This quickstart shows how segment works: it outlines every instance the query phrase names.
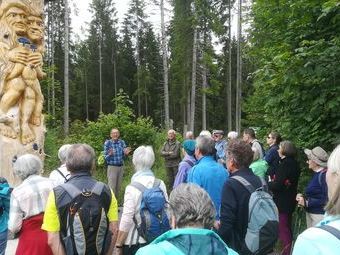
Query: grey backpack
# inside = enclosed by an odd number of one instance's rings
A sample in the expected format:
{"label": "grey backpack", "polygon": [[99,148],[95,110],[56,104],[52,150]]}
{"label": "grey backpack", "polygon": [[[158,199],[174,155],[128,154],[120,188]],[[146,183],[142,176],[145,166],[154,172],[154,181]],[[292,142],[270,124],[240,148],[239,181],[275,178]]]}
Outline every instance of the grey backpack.
{"label": "grey backpack", "polygon": [[268,192],[267,186],[264,180],[261,178],[262,187],[255,189],[247,180],[240,176],[234,176],[230,177],[236,180],[240,183],[251,193],[248,206],[248,225],[246,234],[244,242],[247,253],[254,254],[267,254],[271,252],[278,238],[278,229],[279,223],[278,214],[278,210],[271,196]]}
{"label": "grey backpack", "polygon": [[67,255],[103,255],[107,253],[111,243],[112,234],[109,228],[109,220],[107,215],[109,210],[111,199],[111,194],[104,193],[105,184],[97,181],[90,190],[81,190],[70,181],[55,188],[56,201],[61,227],[61,238]]}

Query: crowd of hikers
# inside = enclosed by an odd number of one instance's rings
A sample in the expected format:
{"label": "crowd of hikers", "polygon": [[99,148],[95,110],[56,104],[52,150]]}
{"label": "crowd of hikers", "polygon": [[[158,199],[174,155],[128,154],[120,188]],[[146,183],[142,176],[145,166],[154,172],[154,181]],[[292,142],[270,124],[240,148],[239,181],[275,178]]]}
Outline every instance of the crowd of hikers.
{"label": "crowd of hikers", "polygon": [[[42,162],[36,155],[26,154],[13,159],[14,174],[23,181],[19,186],[12,188],[4,178],[0,178],[0,255],[5,254],[8,236],[18,236],[19,241],[15,254],[22,255],[76,255],[133,254],[142,255],[165,254],[219,255],[226,254],[279,254],[308,255],[339,254],[340,248],[340,144],[329,154],[320,146],[304,150],[306,161],[313,174],[303,193],[298,193],[300,166],[296,158],[298,150],[291,141],[283,140],[278,132],[271,131],[266,138],[267,150],[256,137],[254,129],[248,128],[244,130],[241,138],[236,131],[229,132],[225,138],[223,130],[204,130],[195,138],[192,132],[188,131],[182,144],[177,140],[175,130],[168,130],[166,141],[159,152],[164,159],[167,182],[156,178],[152,169],[155,159],[155,152],[151,146],[140,146],[133,151],[120,137],[119,129],[113,128],[110,134],[111,138],[104,142],[104,157],[107,167],[107,184],[95,180],[91,174],[96,162],[94,149],[86,144],[66,144],[59,149],[58,154],[61,163],[59,167],[51,172],[49,178],[41,176]],[[125,190],[123,208],[118,208],[117,199],[124,173],[124,159],[131,154],[135,172]],[[293,246],[292,221],[295,208],[305,209],[307,229],[298,236]]]}

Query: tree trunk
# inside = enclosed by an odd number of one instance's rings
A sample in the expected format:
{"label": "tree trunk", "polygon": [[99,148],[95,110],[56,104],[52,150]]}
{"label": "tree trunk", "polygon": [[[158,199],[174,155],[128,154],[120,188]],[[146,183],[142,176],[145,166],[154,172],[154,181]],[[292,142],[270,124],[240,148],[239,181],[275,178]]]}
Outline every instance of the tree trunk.
{"label": "tree trunk", "polygon": [[202,72],[202,107],[202,130],[206,130],[207,126],[206,113],[207,109],[206,108],[206,91],[205,91],[207,87],[207,69],[205,64],[203,64],[202,69],[203,69]]}
{"label": "tree trunk", "polygon": [[[137,23],[136,38],[136,53],[137,71],[137,96],[138,112],[138,116],[141,116],[141,101],[140,77],[140,52],[139,45],[140,47],[139,36],[139,31],[140,29],[138,12],[138,8],[136,8],[136,19]],[[137,7],[138,5],[138,0],[137,2]]]}
{"label": "tree trunk", "polygon": [[241,25],[242,19],[242,0],[239,0],[238,27],[238,34],[237,55],[237,81],[236,88],[237,86],[236,93],[236,130],[239,134],[240,133],[241,127],[241,98],[242,90],[241,92],[242,80],[241,82],[242,76],[242,69],[241,52],[242,24]]}
{"label": "tree trunk", "polygon": [[196,89],[196,79],[197,59],[197,27],[195,27],[194,30],[193,50],[193,54],[192,73],[192,77],[191,96],[190,117],[190,126],[189,124],[190,130],[194,132],[195,118],[195,109]]}
{"label": "tree trunk", "polygon": [[99,86],[100,92],[99,90],[100,103],[99,112],[102,113],[103,113],[103,106],[102,83],[102,27],[100,23],[99,28],[99,62]]}
{"label": "tree trunk", "polygon": [[65,33],[64,52],[65,50],[64,59],[64,109],[64,132],[65,136],[69,134],[69,9],[68,0],[64,0],[65,6]]}
{"label": "tree trunk", "polygon": [[162,42],[163,66],[164,74],[163,72],[164,92],[164,101],[165,121],[165,129],[169,129],[169,99],[168,78],[168,62],[166,38],[165,28],[164,13],[164,0],[160,0],[161,16],[161,30]]}
{"label": "tree trunk", "polygon": [[84,74],[85,90],[85,96],[86,112],[86,121],[90,120],[89,119],[89,114],[88,99],[88,90],[87,75],[86,68],[85,66]]}
{"label": "tree trunk", "polygon": [[231,13],[232,5],[230,0],[229,2],[229,15],[228,28],[229,38],[228,53],[229,57],[228,62],[228,75],[227,94],[227,111],[228,127],[228,131],[230,131],[233,129],[232,120],[232,46],[231,27]]}

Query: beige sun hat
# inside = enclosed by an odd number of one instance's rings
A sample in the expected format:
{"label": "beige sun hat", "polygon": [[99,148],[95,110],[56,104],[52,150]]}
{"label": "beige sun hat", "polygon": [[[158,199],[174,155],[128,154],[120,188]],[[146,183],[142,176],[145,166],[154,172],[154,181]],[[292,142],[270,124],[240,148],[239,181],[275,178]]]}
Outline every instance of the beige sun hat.
{"label": "beige sun hat", "polygon": [[325,167],[327,166],[327,161],[329,156],[327,152],[322,148],[319,145],[311,150],[307,149],[304,150],[304,152],[307,156],[308,158],[312,160],[320,166]]}

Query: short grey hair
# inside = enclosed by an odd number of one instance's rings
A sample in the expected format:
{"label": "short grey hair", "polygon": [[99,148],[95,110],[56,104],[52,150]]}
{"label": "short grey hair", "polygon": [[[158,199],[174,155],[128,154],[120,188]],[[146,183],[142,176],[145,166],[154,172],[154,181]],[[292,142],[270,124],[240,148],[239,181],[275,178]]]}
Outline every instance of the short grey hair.
{"label": "short grey hair", "polygon": [[140,146],[134,151],[132,161],[136,171],[146,170],[151,169],[152,165],[153,166],[155,159],[155,155],[153,150],[151,146]]}
{"label": "short grey hair", "polygon": [[14,174],[17,176],[22,180],[24,180],[30,176],[40,174],[42,171],[42,167],[43,165],[41,160],[38,156],[30,154],[24,154],[26,155],[19,156],[13,165]]}
{"label": "short grey hair", "polygon": [[212,135],[210,131],[208,130],[202,130],[199,135],[200,136],[206,136],[211,137]]}
{"label": "short grey hair", "polygon": [[201,135],[196,138],[196,148],[205,156],[212,156],[216,154],[215,143],[215,141],[210,137]]}
{"label": "short grey hair", "polygon": [[176,131],[173,129],[169,129],[167,133],[168,134],[172,133],[176,135]]}
{"label": "short grey hair", "polygon": [[90,146],[86,144],[73,144],[69,149],[67,155],[66,161],[66,165],[67,169],[71,172],[89,172],[94,168],[95,162],[95,154],[94,149]]}
{"label": "short grey hair", "polygon": [[235,131],[230,131],[227,136],[228,138],[233,139],[237,139],[238,135],[239,134]]}
{"label": "short grey hair", "polygon": [[188,183],[183,183],[179,185],[171,192],[169,200],[170,210],[170,214],[174,217],[177,227],[180,228],[191,226],[197,226],[209,229],[213,227],[215,221],[216,213],[213,202],[207,192],[196,184]]}
{"label": "short grey hair", "polygon": [[185,137],[187,139],[194,139],[194,135],[193,131],[187,131]]}
{"label": "short grey hair", "polygon": [[340,143],[333,151],[330,156],[327,164],[328,170],[333,176],[334,174],[334,178],[338,178],[337,186],[334,189],[331,195],[329,195],[329,200],[325,208],[326,212],[330,215],[340,215]]}
{"label": "short grey hair", "polygon": [[66,144],[64,145],[63,145],[59,148],[58,153],[58,157],[61,163],[65,163],[66,161],[68,151],[71,146],[71,144]]}

